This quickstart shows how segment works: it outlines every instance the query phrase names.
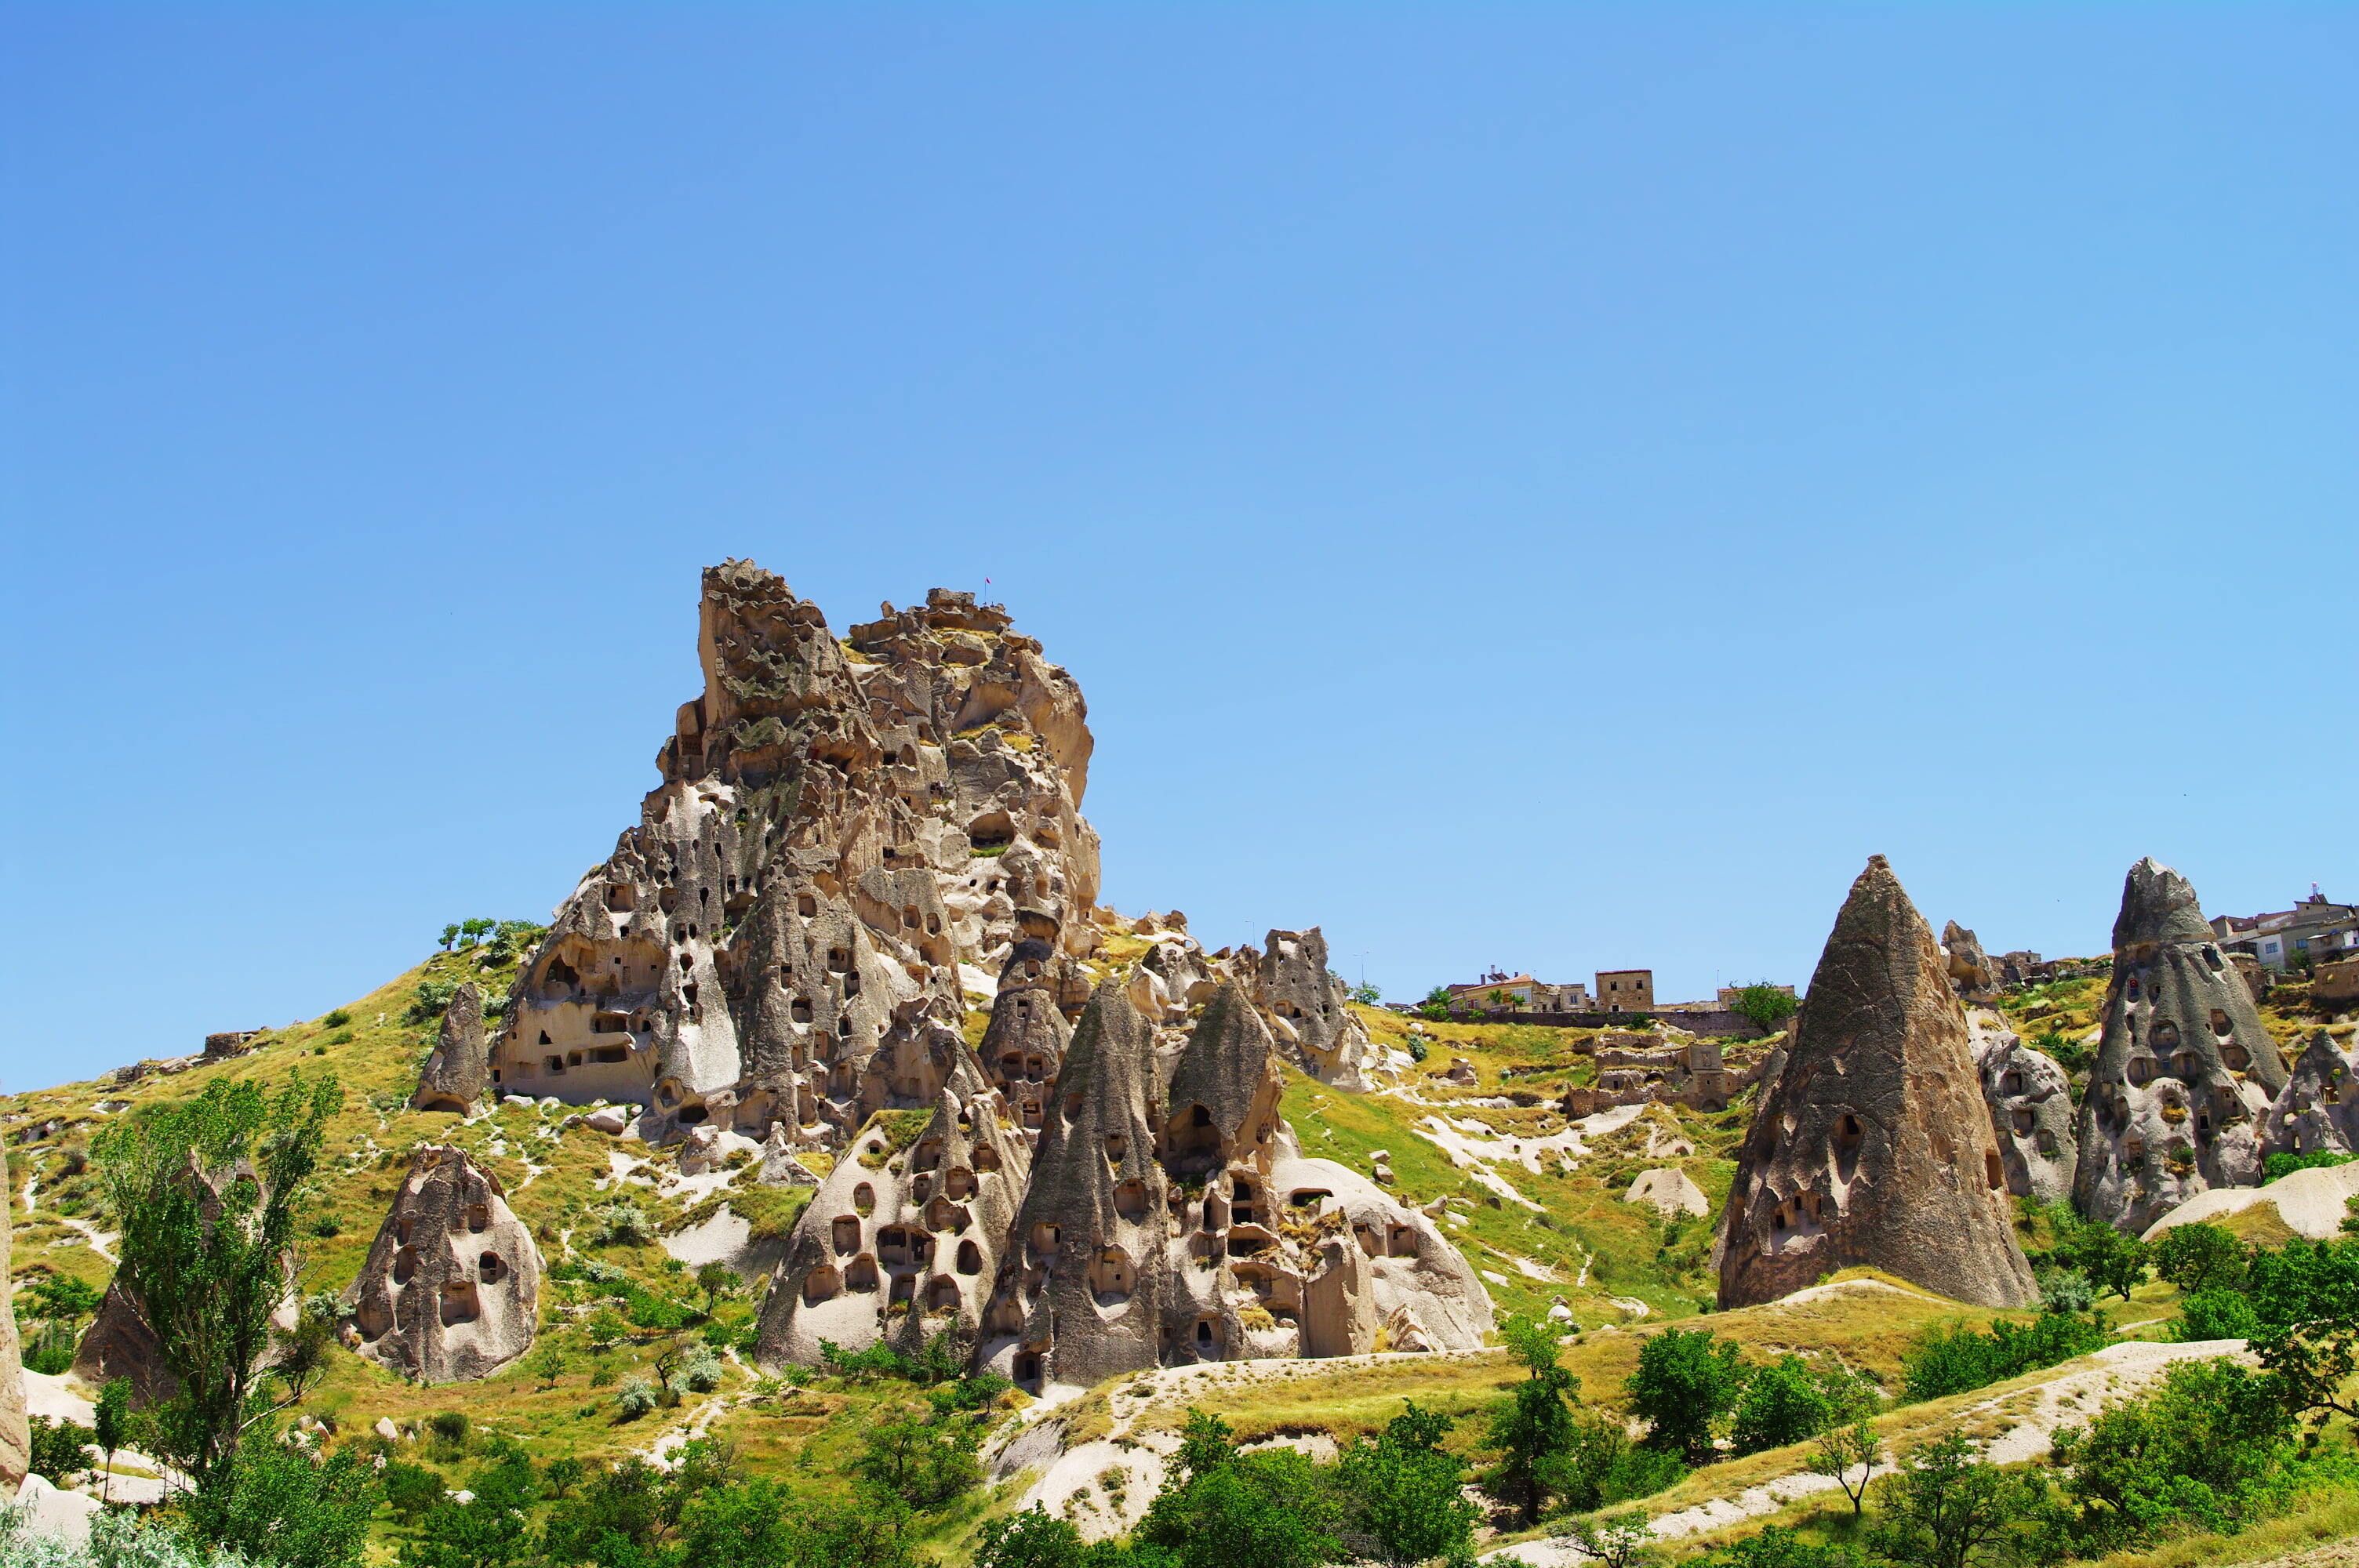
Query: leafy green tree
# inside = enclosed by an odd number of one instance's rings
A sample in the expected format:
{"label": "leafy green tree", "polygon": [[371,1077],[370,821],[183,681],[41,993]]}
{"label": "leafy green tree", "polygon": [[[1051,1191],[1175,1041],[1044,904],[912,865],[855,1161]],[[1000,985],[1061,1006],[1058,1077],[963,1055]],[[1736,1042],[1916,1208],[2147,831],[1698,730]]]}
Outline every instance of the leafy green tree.
{"label": "leafy green tree", "polygon": [[708,1316],[716,1309],[721,1300],[734,1295],[742,1284],[734,1270],[723,1262],[713,1260],[701,1265],[694,1277],[694,1284],[704,1294]]}
{"label": "leafy green tree", "polygon": [[457,923],[449,923],[443,927],[440,934],[440,947],[446,952],[451,951],[461,934],[461,925]]}
{"label": "leafy green tree", "polygon": [[2245,1291],[2259,1327],[2251,1343],[2264,1368],[2277,1377],[2292,1408],[2301,1411],[2335,1412],[2359,1420],[2359,1405],[2344,1391],[2359,1367],[2359,1238],[2345,1237],[2314,1242],[2296,1236],[2280,1248],[2257,1251],[2252,1257]]}
{"label": "leafy green tree", "polygon": [[459,947],[462,950],[476,946],[495,927],[495,922],[487,918],[477,917],[462,921],[460,925],[461,936]]}
{"label": "leafy green tree", "polygon": [[108,1500],[111,1493],[111,1471],[116,1452],[129,1442],[132,1418],[130,1408],[131,1384],[127,1377],[110,1379],[101,1388],[94,1408],[92,1436],[104,1455],[105,1477],[102,1484],[102,1501]]}
{"label": "leafy green tree", "polygon": [[2181,1361],[2170,1367],[2161,1386],[2143,1397],[2118,1402],[2098,1412],[2086,1427],[2064,1426],[2053,1436],[2049,1465],[2060,1475],[2060,1507],[2050,1515],[2060,1544],[2072,1556],[2093,1557],[2137,1545],[2190,1526],[2232,1534],[2248,1522],[2294,1456],[2294,1417],[2269,1379],[2225,1358]]}
{"label": "leafy green tree", "polygon": [[1633,1444],[1624,1421],[1606,1411],[1575,1412],[1572,1433],[1566,1446],[1544,1458],[1539,1466],[1541,1480],[1551,1498],[1567,1509],[1588,1512],[1647,1497],[1678,1483],[1688,1472],[1678,1454]]}
{"label": "leafy green tree", "polygon": [[1738,989],[1734,999],[1731,1010],[1753,1023],[1766,1034],[1773,1033],[1798,1011],[1798,1000],[1787,991],[1763,979]]}
{"label": "leafy green tree", "polygon": [[1477,1509],[1460,1495],[1465,1464],[1440,1445],[1457,1418],[1419,1409],[1411,1400],[1373,1441],[1355,1442],[1338,1457],[1337,1478],[1351,1515],[1343,1540],[1356,1556],[1404,1568],[1471,1546]]}
{"label": "leafy green tree", "polygon": [[1499,1328],[1513,1359],[1527,1368],[1528,1378],[1489,1413],[1484,1444],[1500,1456],[1484,1476],[1484,1485],[1495,1497],[1521,1507],[1527,1525],[1536,1524],[1549,1496],[1563,1486],[1563,1457],[1578,1437],[1575,1418],[1568,1401],[1578,1398],[1579,1378],[1559,1366],[1557,1336],[1551,1325],[1541,1320],[1511,1314]]}
{"label": "leafy green tree", "polygon": [[1847,1546],[1810,1543],[1787,1528],[1771,1525],[1701,1560],[1702,1568],[1852,1568],[1858,1561],[1857,1553]]}
{"label": "leafy green tree", "polygon": [[1077,1529],[1070,1520],[1049,1514],[1038,1505],[1031,1509],[991,1522],[982,1530],[974,1568],[1080,1568],[1091,1555]]}
{"label": "leafy green tree", "polygon": [[2038,1477],[2006,1472],[1983,1459],[1973,1443],[1954,1430],[1944,1436],[1914,1448],[1904,1458],[1898,1470],[1880,1481],[1876,1493],[1878,1508],[1868,1531],[1868,1545],[1877,1555],[1919,1568],[1970,1568],[1975,1562],[2000,1555],[2004,1545],[2038,1507],[2044,1488]]}
{"label": "leafy green tree", "polygon": [[189,1502],[189,1520],[202,1541],[280,1568],[355,1568],[363,1561],[369,1522],[381,1494],[378,1478],[355,1450],[343,1449],[321,1461],[298,1448],[277,1441],[255,1441],[236,1451],[234,1483],[199,1490]]}
{"label": "leafy green tree", "polygon": [[2246,1271],[2246,1248],[2223,1228],[2208,1223],[2196,1222],[2173,1227],[2156,1240],[2151,1249],[2151,1260],[2157,1275],[2189,1294],[2231,1287],[2241,1282]]}
{"label": "leafy green tree", "polygon": [[2261,1334],[2261,1325],[2252,1302],[2243,1291],[2223,1289],[2198,1292],[2184,1299],[2174,1336],[2182,1343],[2231,1338],[2253,1339]]}
{"label": "leafy green tree", "polygon": [[915,1407],[903,1406],[869,1424],[851,1467],[864,1481],[918,1510],[938,1507],[973,1487],[982,1477],[981,1466],[975,1459],[976,1437],[971,1429],[927,1420]]}
{"label": "leafy green tree", "polygon": [[1905,1398],[1910,1400],[1930,1400],[1969,1390],[2101,1348],[2112,1339],[2111,1329],[2103,1314],[2078,1315],[2045,1311],[2033,1320],[1995,1320],[1985,1335],[1962,1324],[1929,1325],[1904,1356]]}
{"label": "leafy green tree", "polygon": [[1382,989],[1375,984],[1364,982],[1351,989],[1350,994],[1352,1000],[1364,1006],[1375,1007],[1382,1002]]}
{"label": "leafy green tree", "polygon": [[70,1275],[50,1272],[36,1275],[23,1288],[22,1293],[29,1306],[19,1309],[19,1314],[71,1325],[95,1314],[103,1300],[99,1290]]}
{"label": "leafy green tree", "polygon": [[233,1484],[242,1433],[275,1408],[256,1398],[255,1379],[273,1337],[272,1314],[299,1275],[308,1187],[318,1163],[326,1123],[342,1098],[332,1076],[308,1084],[296,1073],[275,1098],[253,1082],[216,1080],[190,1099],[114,1124],[93,1140],[92,1152],[109,1207],[122,1226],[115,1285],[158,1341],[158,1359],[179,1380],[179,1392],[153,1412],[158,1440],[207,1495]]}
{"label": "leafy green tree", "polygon": [[1649,1425],[1648,1442],[1681,1454],[1691,1466],[1711,1460],[1715,1429],[1734,1411],[1746,1380],[1735,1343],[1717,1340],[1709,1330],[1668,1329],[1649,1338],[1641,1348],[1637,1368],[1625,1382],[1625,1390],[1631,1411]]}
{"label": "leafy green tree", "polygon": [[68,1476],[90,1468],[96,1460],[90,1444],[95,1436],[92,1429],[71,1421],[37,1416],[29,1417],[29,1472],[61,1486]]}
{"label": "leafy green tree", "polygon": [[1448,985],[1438,985],[1430,990],[1418,1005],[1417,1011],[1427,1019],[1433,1021],[1446,1020],[1451,1012],[1454,1000]]}
{"label": "leafy green tree", "polygon": [[1742,1454],[1804,1441],[1821,1433],[1838,1418],[1837,1409],[1826,1388],[1808,1363],[1799,1355],[1788,1354],[1751,1373],[1735,1410],[1730,1433],[1734,1452]]}
{"label": "leafy green tree", "polygon": [[399,1519],[412,1525],[423,1518],[442,1498],[446,1488],[440,1475],[428,1468],[398,1460],[389,1460],[378,1474],[386,1502]]}
{"label": "leafy green tree", "polygon": [[1870,1418],[1864,1414],[1847,1425],[1823,1433],[1811,1455],[1810,1472],[1833,1479],[1852,1502],[1854,1519],[1861,1517],[1864,1496],[1884,1454],[1883,1443]]}
{"label": "leafy green tree", "polygon": [[1134,1546],[1158,1555],[1172,1568],[1319,1568],[1339,1557],[1342,1509],[1308,1457],[1290,1448],[1240,1454],[1234,1445],[1232,1431],[1220,1419],[1191,1408],[1183,1427],[1178,1464],[1134,1533]]}

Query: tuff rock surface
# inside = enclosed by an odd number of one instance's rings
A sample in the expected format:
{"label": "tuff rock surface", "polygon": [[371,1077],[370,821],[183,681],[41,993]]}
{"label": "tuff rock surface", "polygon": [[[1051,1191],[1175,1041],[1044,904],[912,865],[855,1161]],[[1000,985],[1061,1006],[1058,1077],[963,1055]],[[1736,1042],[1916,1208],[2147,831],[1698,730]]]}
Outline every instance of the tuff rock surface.
{"label": "tuff rock surface", "polygon": [[11,1298],[12,1285],[10,1273],[12,1185],[8,1177],[5,1154],[0,1154],[0,1499],[13,1497],[27,1475],[30,1454],[30,1436],[18,1331]]}
{"label": "tuff rock surface", "polygon": [[2002,983],[1997,965],[1988,957],[1973,932],[1952,920],[1946,923],[1940,940],[1950,978],[1961,996],[1970,1001],[1984,1001],[1995,998]]}
{"label": "tuff rock surface", "polygon": [[2001,1153],[2008,1193],[2044,1204],[2070,1199],[2077,1158],[2074,1115],[2068,1075],[2058,1061],[2025,1044],[2013,1033],[2001,1030],[1984,1037],[1978,1062],[1983,1094]]}
{"label": "tuff rock surface", "polygon": [[2282,1056],[2260,1019],[2248,988],[2221,951],[2186,878],[2148,858],[2130,869],[2113,936],[2113,969],[2102,1012],[2102,1035],[2075,1125],[2078,1152],[2072,1199],[2084,1215],[2136,1233],[2206,1189],[2258,1184],[2262,1174],[2262,1120],[2288,1079]]}
{"label": "tuff rock surface", "polygon": [[2354,1082],[2354,1056],[2338,1047],[2324,1028],[2313,1031],[2267,1114],[2262,1134],[2265,1152],[2359,1152],[2359,1082]]}
{"label": "tuff rock surface", "polygon": [[1966,1025],[1941,950],[1882,856],[1874,857],[1851,889],[1811,980],[1780,1073],[1766,1087],[1742,1149],[1720,1240],[1720,1303],[1724,1309],[1774,1301],[1846,1266],[1872,1265],[1958,1300],[1995,1307],[2026,1307],[2040,1299],[2028,1265],[2015,1239],[2001,1155],[1981,1099]]}
{"label": "tuff rock surface", "polygon": [[422,1384],[479,1379],[527,1352],[537,1335],[540,1258],[529,1231],[510,1211],[498,1180],[456,1147],[429,1146],[419,1151],[359,1272],[344,1296],[360,1352]]}
{"label": "tuff rock surface", "polygon": [[436,1047],[425,1062],[411,1103],[414,1109],[453,1112],[466,1117],[484,1113],[493,1080],[484,1036],[483,1001],[479,988],[472,980],[459,985],[446,1004]]}

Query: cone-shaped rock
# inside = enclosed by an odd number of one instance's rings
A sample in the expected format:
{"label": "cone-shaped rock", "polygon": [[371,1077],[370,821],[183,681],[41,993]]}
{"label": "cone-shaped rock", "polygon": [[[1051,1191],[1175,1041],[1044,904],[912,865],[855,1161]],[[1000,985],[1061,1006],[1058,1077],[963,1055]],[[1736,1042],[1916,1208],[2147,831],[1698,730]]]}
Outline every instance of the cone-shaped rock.
{"label": "cone-shaped rock", "polygon": [[472,1115],[483,1112],[492,1082],[480,990],[473,981],[461,984],[451,997],[444,1012],[437,1045],[426,1062],[411,1103],[416,1109]]}
{"label": "cone-shaped rock", "polygon": [[1364,1025],[1350,1011],[1348,992],[1328,968],[1328,949],[1319,927],[1299,932],[1269,930],[1254,975],[1255,999],[1269,1017],[1279,1044],[1304,1071],[1328,1084],[1362,1092],[1373,1087],[1368,1077],[1376,1055]]}
{"label": "cone-shaped rock", "polygon": [[2085,1216],[2137,1233],[2180,1204],[2211,1188],[2258,1184],[2262,1175],[2260,1122],[2288,1078],[2283,1058],[2262,1023],[2247,987],[2218,946],[2188,880],[2148,858],[2130,869],[2114,935],[2113,971],[2102,1014],[2102,1036],[2076,1125],[2078,1153],[2073,1201]]}
{"label": "cone-shaped rock", "polygon": [[540,1260],[532,1236],[506,1206],[500,1183],[456,1147],[441,1146],[419,1150],[357,1277],[344,1296],[364,1353],[424,1384],[479,1379],[526,1353],[537,1333]]}
{"label": "cone-shaped rock", "polygon": [[1032,1179],[1007,1243],[1008,1260],[994,1294],[978,1361],[1025,1386],[1092,1385],[1104,1378],[1159,1364],[1164,1311],[1172,1286],[1165,1262],[1169,1217],[1164,1173],[1156,1162],[1159,1081],[1153,1033],[1115,981],[1107,981],[1092,997],[1074,1033],[1032,1168]]}
{"label": "cone-shaped rock", "polygon": [[2030,1269],[2014,1238],[2003,1163],[1981,1096],[1965,1023],[1940,946],[1880,855],[1854,882],[1815,971],[1780,1077],[1766,1090],[1742,1149],[1723,1235],[1719,1301],[1724,1309],[1771,1302],[1849,1265],[1875,1266],[1954,1299],[1994,1307],[2023,1307],[2039,1300]]}
{"label": "cone-shaped rock", "polygon": [[2068,1076],[2059,1062],[2024,1044],[2011,1032],[1995,1035],[1979,1060],[1983,1090],[2002,1156],[2008,1192],[2043,1204],[2069,1199],[2078,1157]]}
{"label": "cone-shaped rock", "polygon": [[12,1497],[27,1474],[29,1461],[29,1426],[17,1328],[10,1295],[10,1186],[5,1155],[0,1155],[0,1500]]}
{"label": "cone-shaped rock", "polygon": [[1029,1172],[1029,1147],[971,1054],[953,1033],[957,1055],[931,1116],[913,1141],[896,1147],[892,1115],[873,1119],[854,1140],[799,1221],[764,1305],[756,1348],[762,1364],[821,1364],[822,1339],[846,1351],[864,1350],[881,1339],[911,1355],[945,1330],[964,1346],[974,1344]]}
{"label": "cone-shaped rock", "polygon": [[2359,1080],[2354,1080],[2354,1055],[2338,1048],[2325,1029],[2316,1030],[2295,1063],[2287,1082],[2269,1108],[2262,1135],[2266,1153],[2359,1152]]}

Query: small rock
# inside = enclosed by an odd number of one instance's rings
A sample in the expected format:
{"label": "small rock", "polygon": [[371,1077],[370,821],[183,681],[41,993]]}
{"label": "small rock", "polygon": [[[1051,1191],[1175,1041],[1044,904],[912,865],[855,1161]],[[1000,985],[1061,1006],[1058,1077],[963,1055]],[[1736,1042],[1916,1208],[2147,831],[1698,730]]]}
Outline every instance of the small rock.
{"label": "small rock", "polygon": [[503,1097],[502,1104],[510,1108],[527,1109],[534,1108],[537,1103],[528,1097],[510,1094]]}
{"label": "small rock", "polygon": [[380,1417],[375,1422],[373,1429],[376,1435],[387,1441],[398,1441],[400,1436],[399,1431],[388,1417]]}
{"label": "small rock", "polygon": [[621,1135],[630,1125],[630,1120],[619,1108],[608,1107],[599,1109],[582,1119],[582,1123],[593,1130],[610,1135]]}

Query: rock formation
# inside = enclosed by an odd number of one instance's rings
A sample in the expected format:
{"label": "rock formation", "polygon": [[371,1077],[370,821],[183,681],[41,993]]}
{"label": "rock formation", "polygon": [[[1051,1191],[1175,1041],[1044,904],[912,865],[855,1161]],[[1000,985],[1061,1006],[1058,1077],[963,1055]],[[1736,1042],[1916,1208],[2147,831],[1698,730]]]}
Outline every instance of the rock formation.
{"label": "rock formation", "polygon": [[1780,1076],[1767,1086],[1742,1148],[1721,1238],[1720,1303],[1724,1309],[1771,1302],[1845,1266],[1872,1265],[1961,1301],[1995,1307],[2028,1306],[2040,1299],[2028,1265],[2015,1239],[2001,1155],[1979,1098],[1966,1023],[1938,944],[1881,855],[1854,881],[1815,971]]}
{"label": "rock formation", "polygon": [[437,1384],[482,1379],[527,1351],[537,1333],[540,1258],[528,1229],[510,1212],[499,1182],[456,1147],[436,1146],[419,1150],[355,1280],[344,1296],[363,1353],[421,1383]]}
{"label": "rock formation", "polygon": [[2325,1029],[2315,1029],[2267,1113],[2261,1135],[2264,1153],[2359,1152],[2359,1081],[2354,1081],[2354,1055],[2338,1047]]}
{"label": "rock formation", "polygon": [[2256,1184],[2262,1174],[2259,1123],[2288,1080],[2282,1056],[2261,1022],[2249,991],[2221,951],[2187,880],[2148,858],[2130,869],[2113,936],[2113,970],[2102,1013],[2102,1035],[2075,1125],[2078,1152],[2072,1198],[2084,1216],[2135,1232],[2208,1188]]}
{"label": "rock formation", "polygon": [[1624,1202],[1647,1204],[1666,1217],[1680,1214],[1700,1217],[1709,1214],[1711,1206],[1706,1193],[1683,1171],[1669,1167],[1643,1172],[1633,1181],[1624,1198]]}
{"label": "rock formation", "polygon": [[2077,1158],[2073,1108],[2067,1072],[2054,1059],[2022,1043],[2013,1033],[1999,1031],[1990,1036],[1978,1059],[1983,1094],[2002,1156],[2007,1191],[2043,1204],[2070,1199]]}
{"label": "rock formation", "polygon": [[1946,923],[1940,940],[1950,979],[1961,996],[1970,1001],[1988,1000],[1996,994],[2001,983],[1997,967],[1988,957],[1972,930],[1961,927],[1954,920]]}
{"label": "rock formation", "polygon": [[421,1069],[419,1081],[411,1101],[412,1108],[472,1116],[484,1112],[493,1080],[484,1037],[481,991],[473,981],[460,983],[446,1004],[437,1045]]}
{"label": "rock formation", "polygon": [[[1300,1158],[1277,1107],[1282,1087],[1266,1019],[1240,982],[1218,983],[1188,1030],[1161,1039],[1125,979],[1101,984],[1070,1037],[1042,1026],[1020,946],[1004,974],[982,1064],[963,1063],[914,1152],[900,1153],[882,1119],[870,1124],[799,1225],[766,1303],[758,1352],[765,1364],[817,1362],[821,1338],[854,1349],[884,1336],[910,1350],[944,1328],[973,1336],[973,1361],[1034,1390],[1190,1361],[1364,1352],[1377,1345],[1462,1349],[1479,1345],[1493,1321],[1489,1298],[1471,1267],[1430,1221],[1340,1164]],[[956,1215],[923,1187],[947,1161],[947,1183],[977,1195]],[[1043,1078],[1027,1076],[1037,1049]],[[1023,1058],[1011,1069],[998,1045]]]}
{"label": "rock formation", "polygon": [[820,1364],[822,1340],[853,1351],[884,1340],[910,1354],[945,1330],[964,1346],[974,1343],[1030,1170],[1030,1152],[1006,1105],[953,1028],[913,1019],[904,1032],[926,1029],[951,1061],[930,1097],[931,1115],[913,1130],[914,1115],[880,1115],[867,1124],[820,1188],[789,1238],[760,1320],[756,1354],[765,1364]]}
{"label": "rock formation", "polygon": [[1370,1076],[1377,1054],[1365,1027],[1350,1010],[1348,990],[1329,968],[1327,946],[1319,927],[1300,932],[1269,930],[1263,951],[1256,957],[1248,949],[1241,956],[1250,971],[1253,999],[1269,1019],[1271,1029],[1297,1065],[1321,1081],[1354,1092],[1374,1087]]}
{"label": "rock formation", "polygon": [[0,1501],[13,1497],[28,1471],[30,1437],[18,1332],[11,1298],[11,1211],[14,1195],[5,1154],[0,1152]]}
{"label": "rock formation", "polygon": [[705,571],[699,640],[705,693],[682,708],[657,761],[663,778],[608,860],[582,880],[522,969],[492,1067],[503,1089],[582,1103],[602,1099],[648,1106],[642,1130],[656,1139],[709,1121],[759,1139],[783,1121],[799,1147],[838,1148],[864,1119],[862,1081],[903,1005],[929,999],[958,1010],[1020,937],[1018,910],[1038,911],[1076,953],[1096,941],[1094,927],[1066,916],[1093,910],[1098,886],[1097,837],[1079,813],[1092,743],[1079,687],[995,607],[937,589],[922,609],[886,612],[839,643],[816,608],[750,562],[733,561]]}

